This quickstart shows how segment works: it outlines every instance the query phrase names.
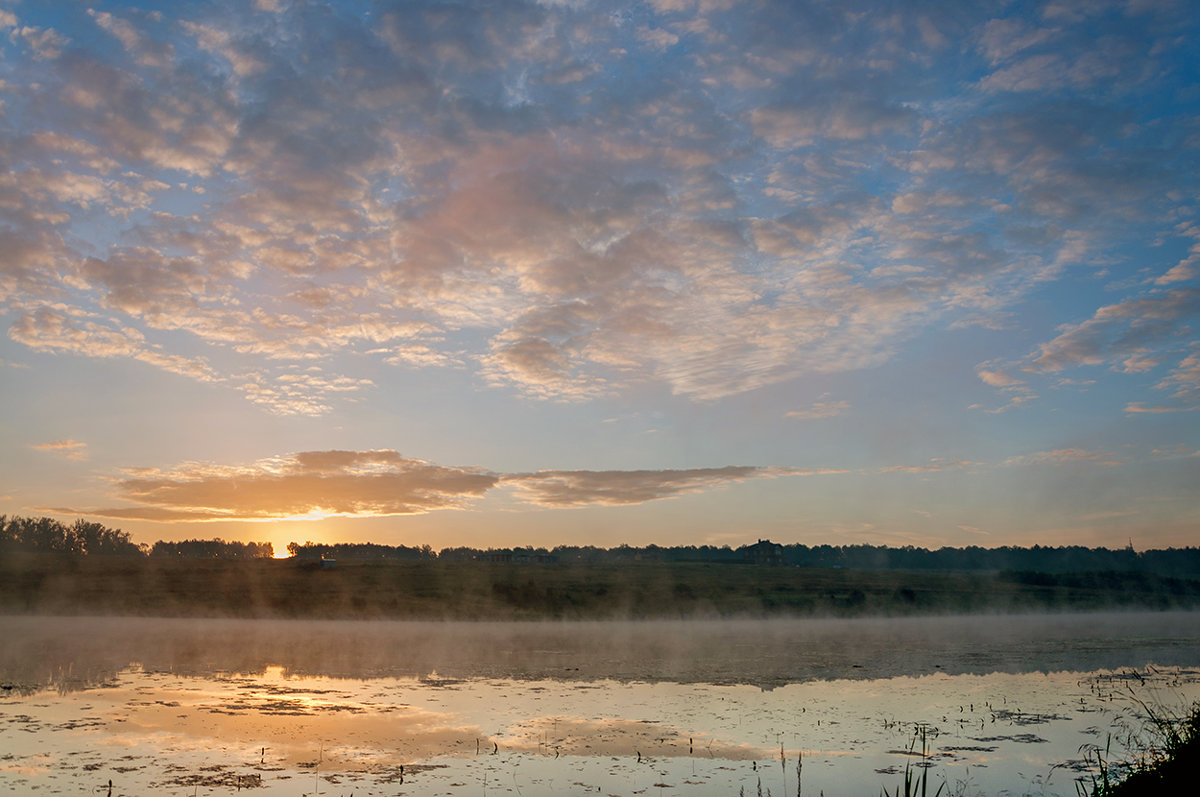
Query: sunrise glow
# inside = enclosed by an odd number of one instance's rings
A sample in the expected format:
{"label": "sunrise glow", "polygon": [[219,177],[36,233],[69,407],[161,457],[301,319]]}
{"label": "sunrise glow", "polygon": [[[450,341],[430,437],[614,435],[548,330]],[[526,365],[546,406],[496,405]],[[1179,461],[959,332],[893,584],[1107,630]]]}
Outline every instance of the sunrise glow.
{"label": "sunrise glow", "polygon": [[132,2],[0,2],[0,409],[0,514],[92,519],[127,530],[137,542],[205,537],[271,541],[278,557],[289,541],[370,541],[388,545],[743,544],[763,538],[811,544],[1180,546],[1195,543],[1200,513],[1200,141],[1196,11],[1188,2],[873,3],[617,2]]}

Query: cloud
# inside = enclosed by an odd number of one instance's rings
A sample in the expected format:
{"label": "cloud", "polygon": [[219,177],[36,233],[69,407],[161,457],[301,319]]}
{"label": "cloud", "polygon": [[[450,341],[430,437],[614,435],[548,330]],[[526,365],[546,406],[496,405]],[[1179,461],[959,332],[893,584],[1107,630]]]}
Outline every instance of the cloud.
{"label": "cloud", "polygon": [[1189,281],[1197,276],[1197,263],[1200,263],[1200,255],[1193,255],[1186,260],[1178,263],[1165,273],[1154,280],[1154,284],[1159,285],[1166,285],[1177,282]]}
{"label": "cloud", "polygon": [[44,307],[20,317],[9,330],[10,338],[33,349],[72,353],[90,357],[107,358],[120,356],[133,357],[142,350],[143,337],[136,330],[115,328],[91,321],[76,321],[63,312]]}
{"label": "cloud", "polygon": [[9,338],[36,350],[72,354],[103,359],[118,357],[134,359],[164,370],[204,382],[217,382],[221,378],[202,360],[163,352],[147,344],[140,331],[126,327],[119,328],[89,320],[78,320],[58,309],[43,307],[22,316],[9,329]]}
{"label": "cloud", "polygon": [[1142,402],[1131,402],[1125,406],[1125,414],[1157,414],[1173,412],[1200,410],[1200,353],[1194,350],[1185,357],[1160,381],[1153,386],[1157,389],[1170,391],[1174,404],[1147,406]]}
{"label": "cloud", "polygon": [[63,48],[69,43],[68,39],[53,29],[25,26],[16,28],[9,34],[10,41],[16,42],[18,38],[23,40],[32,52],[35,59],[39,61],[53,59],[57,59],[62,53]]}
{"label": "cloud", "polygon": [[1130,402],[1125,407],[1124,412],[1129,415],[1148,414],[1164,414],[1185,411],[1193,411],[1200,410],[1200,406],[1187,407],[1171,406],[1166,405],[1148,406],[1143,402]]}
{"label": "cloud", "polygon": [[1125,464],[1110,453],[1102,453],[1073,448],[1066,448],[1011,457],[1001,463],[1005,466],[1060,465],[1075,463],[1088,463],[1106,466],[1119,466]]}
{"label": "cloud", "polygon": [[[545,470],[532,473],[501,474],[478,467],[449,467],[403,456],[393,450],[331,450],[294,453],[239,466],[187,462],[171,469],[133,468],[114,481],[115,494],[133,505],[85,510],[62,510],[98,516],[165,521],[253,521],[406,515],[466,507],[496,487],[513,487],[527,503],[553,507],[630,505],[703,491],[755,478],[843,474],[849,471],[837,469],[734,466],[680,470],[598,471]],[[62,441],[34,448],[71,452],[82,449],[82,443]]]}
{"label": "cloud", "polygon": [[1096,365],[1117,358],[1140,353],[1145,346],[1161,342],[1173,336],[1182,324],[1200,313],[1200,289],[1174,289],[1142,299],[1137,299],[1099,308],[1091,319],[1080,324],[1065,326],[1057,337],[1041,346],[1030,364],[1033,370],[1054,371],[1077,365]]}
{"label": "cloud", "polygon": [[879,470],[883,473],[926,473],[956,470],[980,465],[980,463],[963,460],[942,458],[932,458],[928,464],[918,465],[886,466]]}
{"label": "cloud", "polygon": [[88,512],[104,516],[133,516],[161,520],[267,520],[291,518],[352,517],[418,514],[441,509],[461,508],[496,485],[499,476],[477,468],[444,467],[402,456],[393,450],[367,451],[323,451],[305,452],[261,461],[245,466],[223,466],[188,463],[169,470],[143,469],[115,482],[117,494],[139,506]]}
{"label": "cloud", "polygon": [[980,380],[991,387],[996,388],[1001,395],[1007,399],[1005,403],[997,407],[986,409],[979,405],[971,405],[970,409],[982,409],[989,414],[999,414],[1020,407],[1033,401],[1038,397],[1031,387],[1023,380],[1014,376],[1004,367],[999,367],[999,363],[992,361],[978,364],[976,368],[976,373]]}
{"label": "cloud", "polygon": [[81,442],[70,439],[64,439],[47,443],[37,444],[29,446],[35,450],[53,452],[61,455],[70,460],[77,461],[85,461],[88,455],[86,443]]}
{"label": "cloud", "polygon": [[637,35],[638,39],[653,49],[664,50],[678,43],[679,37],[669,31],[659,28],[651,28],[643,26],[638,28]]}
{"label": "cloud", "polygon": [[120,41],[124,48],[141,63],[147,66],[161,68],[168,64],[173,54],[172,45],[151,41],[144,36],[127,20],[119,18],[107,12],[98,12],[89,8],[86,13],[94,19],[97,25]]}
{"label": "cloud", "polygon": [[[1200,313],[1200,290],[1179,288],[1099,308],[1091,318],[1081,323],[1064,325],[1055,338],[1039,346],[1022,367],[1032,373],[1055,373],[1070,368],[1085,366],[1109,365],[1112,370],[1133,374],[1155,370],[1164,360],[1180,357],[1180,341],[1190,341],[1190,325]],[[1172,372],[1154,386],[1161,390],[1172,389],[1174,398],[1184,401],[1194,401],[1200,394],[1200,359],[1193,352],[1177,360]],[[1125,409],[1130,414],[1153,411],[1141,402],[1132,402]]]}
{"label": "cloud", "polygon": [[1185,444],[1177,444],[1164,448],[1160,448],[1153,449],[1151,453],[1157,457],[1176,458],[1195,458],[1200,457],[1200,451],[1192,447]]}
{"label": "cloud", "polygon": [[200,47],[225,59],[238,77],[244,77],[266,70],[266,65],[253,56],[251,46],[226,30],[185,20],[182,24],[183,29],[194,38]]}
{"label": "cloud", "polygon": [[717,486],[744,481],[748,479],[778,476],[779,472],[767,468],[743,466],[728,466],[720,468],[703,468],[680,470],[603,471],[572,471],[550,470],[504,476],[504,484],[515,486],[527,502],[544,506],[565,507],[599,504],[610,506],[637,504],[710,489]]}
{"label": "cloud", "polygon": [[331,401],[335,396],[351,394],[374,386],[374,382],[368,379],[343,376],[325,376],[318,367],[301,370],[288,370],[275,374],[255,372],[236,378],[237,387],[251,401],[270,410],[273,414],[283,416],[321,416],[332,408]]}
{"label": "cloud", "polygon": [[979,41],[980,48],[993,66],[1009,59],[1018,53],[1049,41],[1058,34],[1054,29],[1033,27],[1023,20],[1015,18],[990,19],[984,26]]}
{"label": "cloud", "polygon": [[[1126,414],[1162,413],[1189,409],[1200,399],[1200,362],[1194,350],[1193,324],[1200,315],[1200,292],[1194,288],[1176,287],[1163,290],[1155,289],[1134,298],[1100,307],[1084,321],[1060,325],[1056,337],[1039,345],[1025,357],[1002,365],[998,360],[981,363],[976,370],[981,380],[1008,396],[1008,403],[994,412],[1001,411],[1037,398],[1027,381],[1014,376],[1011,372],[1015,367],[1030,375],[1059,374],[1075,368],[1107,366],[1110,371],[1127,375],[1150,374],[1168,363],[1171,369],[1167,375],[1148,385],[1155,390],[1170,390],[1176,405],[1148,405],[1143,401],[1128,402],[1125,409]],[[1063,377],[1057,380],[1056,387],[1097,384],[1095,379],[1083,380]]]}
{"label": "cloud", "polygon": [[1187,238],[1194,242],[1188,247],[1188,255],[1177,263],[1169,270],[1154,280],[1154,284],[1161,286],[1194,279],[1200,271],[1200,227],[1190,222],[1182,222],[1176,226],[1175,232],[1179,235]]}
{"label": "cloud", "polygon": [[788,411],[784,416],[788,418],[813,419],[832,417],[839,415],[851,407],[851,403],[845,399],[836,401],[822,401],[814,402],[808,409]]}
{"label": "cloud", "polygon": [[1040,91],[1064,84],[1066,68],[1060,56],[1053,54],[1042,54],[1030,57],[1016,64],[993,72],[980,82],[980,87],[986,91]]}
{"label": "cloud", "polygon": [[1181,360],[1178,364],[1156,387],[1165,390],[1174,389],[1173,397],[1179,399],[1200,399],[1200,351],[1194,351]]}
{"label": "cloud", "polygon": [[979,368],[976,373],[982,381],[992,387],[1005,388],[1012,387],[1024,384],[1023,381],[1001,370],[990,370],[983,368]]}
{"label": "cloud", "polygon": [[383,360],[391,365],[415,367],[443,367],[462,366],[464,362],[461,357],[453,353],[441,352],[429,345],[418,343],[401,345],[378,351],[388,354]]}
{"label": "cloud", "polygon": [[810,146],[822,139],[858,141],[892,131],[897,131],[914,121],[912,112],[871,97],[847,95],[827,104],[816,103],[800,106],[790,105],[763,107],[751,112],[751,123],[756,134],[774,148],[787,150]]}
{"label": "cloud", "polygon": [[[319,415],[384,383],[373,367],[453,366],[470,371],[477,385],[539,399],[582,401],[647,389],[708,403],[810,374],[853,371],[889,362],[924,331],[1012,323],[1013,309],[1041,285],[1107,251],[1123,230],[1186,237],[1178,222],[1192,164],[1182,115],[1153,115],[1143,98],[1166,93],[1180,44],[1145,48],[1166,17],[1059,16],[1040,22],[988,18],[986,11],[903,24],[814,4],[667,3],[634,21],[585,4],[394,4],[365,17],[321,3],[262,2],[216,15],[204,4],[179,5],[165,25],[144,14],[71,8],[54,31],[21,27],[10,13],[10,38],[42,59],[8,59],[4,113],[16,122],[0,140],[0,304],[18,318],[9,336],[24,345],[94,357],[125,355],[236,390],[269,413]],[[1157,278],[1158,287],[1183,289],[1194,270],[1186,259]],[[1072,359],[1067,340],[1031,364],[1045,373]],[[958,92],[988,70],[982,86],[1023,96]],[[72,323],[37,317],[41,305]],[[945,41],[968,42],[953,58]],[[315,362],[322,373],[296,378]]]}

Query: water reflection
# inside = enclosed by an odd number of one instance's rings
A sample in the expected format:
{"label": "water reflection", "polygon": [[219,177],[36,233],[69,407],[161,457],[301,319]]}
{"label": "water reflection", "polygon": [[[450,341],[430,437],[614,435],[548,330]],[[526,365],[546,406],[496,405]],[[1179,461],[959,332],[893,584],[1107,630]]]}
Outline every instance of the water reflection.
{"label": "water reflection", "polygon": [[1200,614],[1151,614],[1023,618],[685,623],[501,624],[347,623],[11,618],[0,621],[9,643],[0,654],[0,679],[9,689],[0,704],[0,782],[14,792],[90,791],[112,779],[115,794],[213,794],[252,788],[261,794],[512,794],[522,797],[568,793],[688,795],[877,794],[900,783],[916,728],[928,729],[932,783],[952,794],[1036,793],[1074,795],[1081,746],[1138,725],[1137,704],[1125,697],[1132,686],[1141,697],[1165,703],[1200,698]]}

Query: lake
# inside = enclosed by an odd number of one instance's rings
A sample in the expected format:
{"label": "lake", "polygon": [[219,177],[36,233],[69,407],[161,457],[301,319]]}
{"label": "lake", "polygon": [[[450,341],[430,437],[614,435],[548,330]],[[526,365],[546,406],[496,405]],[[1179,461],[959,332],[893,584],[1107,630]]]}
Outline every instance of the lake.
{"label": "lake", "polygon": [[244,789],[261,795],[729,795],[876,795],[902,786],[907,766],[950,795],[1073,795],[1087,768],[1082,750],[1109,745],[1117,758],[1127,737],[1142,731],[1142,702],[1181,710],[1200,697],[1200,612],[878,619],[556,623],[454,623],[0,617],[0,788],[26,794],[232,794]]}

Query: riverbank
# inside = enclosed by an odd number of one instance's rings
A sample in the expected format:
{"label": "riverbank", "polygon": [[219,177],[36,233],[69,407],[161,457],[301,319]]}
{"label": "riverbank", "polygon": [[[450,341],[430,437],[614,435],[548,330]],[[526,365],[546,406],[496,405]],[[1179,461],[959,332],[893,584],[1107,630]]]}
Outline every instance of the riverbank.
{"label": "riverbank", "polygon": [[340,561],[333,566],[316,561],[286,560],[229,561],[11,555],[0,561],[0,613],[15,614],[246,617],[276,618],[473,619],[491,620],[894,615],[1124,609],[1188,609],[1200,607],[1200,581],[1136,572],[1066,573],[871,570],[701,563],[555,564],[430,561]]}
{"label": "riverbank", "polygon": [[1200,783],[1200,703],[1194,703],[1186,717],[1173,717],[1160,708],[1144,706],[1148,716],[1135,761],[1114,767],[1097,754],[1098,773],[1093,776],[1090,789],[1085,790],[1087,797],[1143,797],[1147,795],[1174,795],[1195,794]]}

